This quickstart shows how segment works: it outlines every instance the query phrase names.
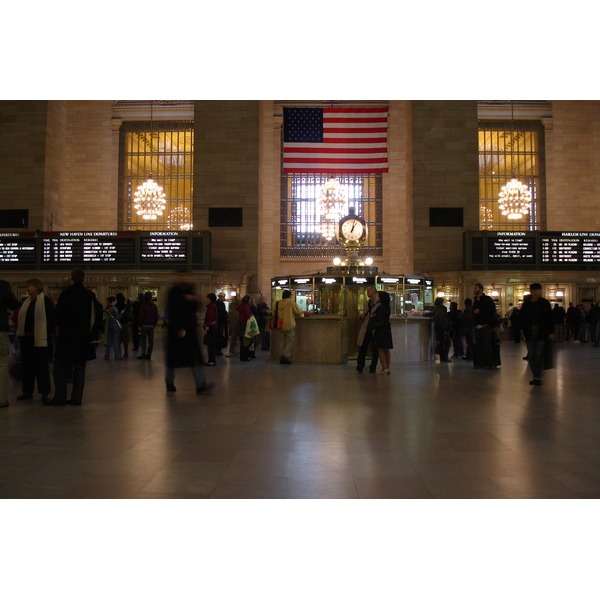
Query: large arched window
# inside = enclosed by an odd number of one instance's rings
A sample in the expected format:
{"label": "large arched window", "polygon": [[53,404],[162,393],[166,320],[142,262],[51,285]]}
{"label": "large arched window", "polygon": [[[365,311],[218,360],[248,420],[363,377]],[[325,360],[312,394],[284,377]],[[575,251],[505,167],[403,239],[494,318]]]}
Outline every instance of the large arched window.
{"label": "large arched window", "polygon": [[[194,140],[193,121],[174,121],[148,122],[124,122],[120,130],[119,165],[119,225],[122,230],[188,230],[193,228],[193,160]],[[133,206],[135,191],[148,177],[151,170],[154,181],[161,185],[166,196],[166,208],[161,217],[153,221],[146,221],[137,215]]]}
{"label": "large arched window", "polygon": [[368,256],[382,256],[381,202],[382,194],[381,174],[367,174],[363,175],[351,174],[338,175],[326,174],[301,174],[291,173],[282,175],[281,196],[281,257],[334,257],[340,255],[340,246],[333,232],[325,230],[324,221],[320,213],[317,198],[319,189],[333,176],[343,189],[347,198],[347,208],[354,208],[357,214],[366,220],[368,235],[362,250]]}
{"label": "large arched window", "polygon": [[[479,121],[479,148],[480,230],[527,231],[544,229],[545,181],[544,127],[540,121]],[[529,187],[531,194],[532,206],[528,214],[518,220],[511,220],[503,215],[499,207],[499,195],[502,187],[510,181],[513,176]]]}

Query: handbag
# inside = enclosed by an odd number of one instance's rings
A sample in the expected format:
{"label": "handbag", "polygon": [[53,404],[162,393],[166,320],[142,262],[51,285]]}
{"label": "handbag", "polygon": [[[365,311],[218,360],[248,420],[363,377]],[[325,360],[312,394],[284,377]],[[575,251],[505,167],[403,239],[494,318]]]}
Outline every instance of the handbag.
{"label": "handbag", "polygon": [[283,319],[278,317],[278,303],[277,301],[273,319],[271,323],[270,329],[273,330],[281,330]]}
{"label": "handbag", "polygon": [[248,320],[246,326],[245,333],[245,337],[249,338],[253,338],[259,334],[259,329],[258,324],[256,318],[252,315]]}

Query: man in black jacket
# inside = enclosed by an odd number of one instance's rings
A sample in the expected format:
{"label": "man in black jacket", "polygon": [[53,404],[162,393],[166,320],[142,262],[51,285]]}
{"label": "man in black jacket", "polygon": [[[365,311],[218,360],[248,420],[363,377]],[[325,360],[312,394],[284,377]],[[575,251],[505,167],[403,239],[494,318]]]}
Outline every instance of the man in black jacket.
{"label": "man in black jacket", "polygon": [[474,296],[473,311],[475,328],[474,351],[474,364],[475,368],[482,368],[493,369],[497,367],[497,362],[494,357],[493,338],[493,327],[495,326],[497,314],[496,307],[493,299],[485,294],[481,282],[474,284]]}
{"label": "man in black jacket", "polygon": [[13,311],[20,305],[12,291],[8,282],[0,279],[0,407],[8,407],[9,369],[10,346],[9,339],[9,310]]}
{"label": "man in black jacket", "polygon": [[[56,406],[68,404],[79,406],[82,402],[87,361],[96,358],[94,342],[96,332],[101,326],[103,315],[103,308],[93,292],[84,287],[85,272],[80,268],[74,268],[70,274],[69,285],[60,295],[54,311],[54,318],[58,331],[53,374],[54,374],[55,391],[54,398],[43,404],[47,406]],[[67,401],[67,381],[71,375],[73,380],[71,398]]]}
{"label": "man in black jacket", "polygon": [[534,282],[530,287],[530,300],[524,303],[521,312],[521,318],[522,328],[527,342],[529,363],[534,378],[529,383],[533,385],[542,385],[541,380],[545,350],[547,343],[553,340],[554,325],[552,315],[552,309],[549,301],[542,297],[542,285]]}

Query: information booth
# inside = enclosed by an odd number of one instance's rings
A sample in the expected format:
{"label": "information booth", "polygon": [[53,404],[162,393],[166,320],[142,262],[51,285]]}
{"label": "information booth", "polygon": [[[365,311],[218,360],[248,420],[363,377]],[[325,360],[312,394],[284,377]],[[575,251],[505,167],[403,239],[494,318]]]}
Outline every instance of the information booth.
{"label": "information booth", "polygon": [[[392,362],[413,362],[433,359],[433,344],[430,311],[433,305],[433,280],[416,276],[377,274],[317,274],[299,277],[293,276],[274,277],[271,281],[271,306],[273,312],[285,289],[292,291],[292,298],[305,313],[305,318],[297,318],[297,331],[293,359],[301,362],[338,364],[356,358],[358,350],[356,343],[362,322],[360,317],[368,301],[367,288],[371,286],[390,293],[394,347],[391,351]],[[280,353],[280,345],[277,332],[272,332],[271,357],[278,360]]]}

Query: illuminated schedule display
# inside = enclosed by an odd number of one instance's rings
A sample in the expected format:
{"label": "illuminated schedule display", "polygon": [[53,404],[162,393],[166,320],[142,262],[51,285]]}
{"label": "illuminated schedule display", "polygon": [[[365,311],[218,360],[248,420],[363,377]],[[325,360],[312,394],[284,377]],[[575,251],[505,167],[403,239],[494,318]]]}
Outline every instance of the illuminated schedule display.
{"label": "illuminated schedule display", "polygon": [[188,238],[187,234],[180,235],[179,232],[150,232],[149,235],[141,237],[140,242],[140,263],[173,263],[175,264],[186,263],[188,259]]}
{"label": "illuminated schedule display", "polygon": [[72,263],[80,263],[84,265],[96,265],[127,264],[134,265],[136,256],[136,232],[51,232],[42,234],[41,241],[41,261],[43,265],[52,265]]}
{"label": "illuminated schedule display", "polygon": [[516,235],[511,232],[502,236],[492,237],[488,237],[488,263],[496,264],[534,265],[536,261],[536,239],[522,234]]}
{"label": "illuminated schedule display", "polygon": [[538,231],[518,232],[481,231],[464,233],[465,268],[469,270],[486,269],[508,270],[513,269],[545,270],[549,269],[568,270],[600,270],[600,232],[542,232]]}
{"label": "illuminated schedule display", "polygon": [[600,233],[584,233],[557,232],[553,233],[543,233],[541,237],[541,261],[545,264],[551,263],[576,264],[600,264]]}
{"label": "illuminated schedule display", "polygon": [[34,233],[0,233],[0,264],[1,268],[25,268],[35,266],[37,261],[37,240]]}

